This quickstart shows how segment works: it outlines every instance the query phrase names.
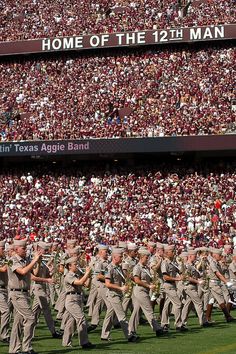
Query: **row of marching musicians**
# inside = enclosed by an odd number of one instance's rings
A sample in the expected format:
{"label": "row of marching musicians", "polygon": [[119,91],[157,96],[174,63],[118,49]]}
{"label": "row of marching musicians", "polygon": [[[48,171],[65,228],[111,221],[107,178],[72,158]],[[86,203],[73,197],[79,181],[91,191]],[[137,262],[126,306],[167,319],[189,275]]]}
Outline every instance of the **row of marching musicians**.
{"label": "row of marching musicians", "polygon": [[[84,269],[85,259],[80,257],[79,250],[75,246],[76,240],[69,240],[66,249],[62,252],[52,251],[51,245],[44,242],[39,242],[31,256],[27,255],[27,240],[14,240],[13,246],[9,248],[6,255],[4,241],[0,241],[0,303],[1,325],[0,331],[1,341],[9,343],[9,353],[28,354],[33,354],[32,341],[40,313],[44,315],[49,330],[54,338],[62,338],[62,346],[71,346],[73,335],[77,329],[81,347],[88,350],[95,346],[88,340],[88,333],[98,326],[102,310],[105,309],[105,317],[102,324],[101,340],[111,341],[111,331],[113,326],[120,326],[128,342],[137,342],[139,338],[137,333],[140,320],[145,316],[156,336],[164,335],[169,330],[170,314],[174,314],[176,331],[184,332],[188,330],[187,323],[190,310],[194,307],[199,320],[199,324],[204,327],[212,325],[211,314],[214,303],[223,311],[226,321],[231,322],[235,319],[229,314],[234,300],[234,287],[236,283],[236,252],[229,249],[225,250],[210,248],[190,249],[180,255],[173,245],[149,242],[147,247],[138,247],[134,244],[119,243],[117,247],[110,248],[106,245],[97,245],[98,252]],[[56,331],[50,308],[50,298],[53,303],[56,291],[58,297],[55,307],[58,312],[57,319],[61,319],[61,325],[60,332]],[[84,312],[84,287],[90,290],[87,305],[91,322],[88,326]],[[156,303],[160,306],[160,319],[157,319],[154,312]],[[9,329],[10,317],[13,313],[13,324],[10,334]],[[128,321],[127,314],[129,309],[131,313]],[[33,296],[33,301],[31,306],[31,296]]]}

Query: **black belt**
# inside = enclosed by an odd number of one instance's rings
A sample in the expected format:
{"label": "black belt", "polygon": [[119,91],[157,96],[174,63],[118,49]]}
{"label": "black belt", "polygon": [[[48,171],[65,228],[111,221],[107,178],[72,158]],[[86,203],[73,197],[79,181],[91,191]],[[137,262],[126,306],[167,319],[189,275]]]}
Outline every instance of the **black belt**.
{"label": "black belt", "polygon": [[24,289],[10,289],[10,291],[14,291],[23,292],[28,292],[28,290]]}
{"label": "black belt", "polygon": [[69,292],[65,294],[68,295],[75,295],[73,294],[81,295],[81,293],[79,292]]}
{"label": "black belt", "polygon": [[2,285],[0,285],[1,290],[2,289],[6,289],[6,287]]}

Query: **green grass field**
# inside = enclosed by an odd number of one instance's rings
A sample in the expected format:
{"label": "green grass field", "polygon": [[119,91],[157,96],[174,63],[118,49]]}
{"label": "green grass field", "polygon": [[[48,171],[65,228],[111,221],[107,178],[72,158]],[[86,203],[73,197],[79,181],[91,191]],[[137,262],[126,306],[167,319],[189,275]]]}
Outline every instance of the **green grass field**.
{"label": "green grass field", "polygon": [[[214,327],[203,329],[199,327],[197,319],[193,314],[188,322],[189,332],[185,333],[176,333],[174,328],[165,336],[160,338],[156,338],[149,325],[139,326],[138,334],[140,335],[140,339],[138,343],[128,343],[124,341],[122,330],[113,330],[111,335],[112,337],[112,342],[101,342],[100,338],[101,326],[94,332],[90,333],[89,338],[92,343],[96,344],[96,349],[88,350],[82,350],[79,345],[78,336],[73,336],[73,348],[62,348],[60,339],[52,339],[50,334],[44,323],[43,317],[37,327],[36,334],[33,344],[34,350],[39,353],[48,354],[70,354],[92,352],[97,354],[99,353],[132,354],[130,353],[141,354],[145,353],[174,354],[236,354],[236,323],[225,323],[222,313],[215,310],[213,316],[216,322]],[[8,347],[0,342],[0,353],[4,354],[8,352]],[[232,313],[236,318],[236,309]],[[170,326],[173,328],[173,318]]]}

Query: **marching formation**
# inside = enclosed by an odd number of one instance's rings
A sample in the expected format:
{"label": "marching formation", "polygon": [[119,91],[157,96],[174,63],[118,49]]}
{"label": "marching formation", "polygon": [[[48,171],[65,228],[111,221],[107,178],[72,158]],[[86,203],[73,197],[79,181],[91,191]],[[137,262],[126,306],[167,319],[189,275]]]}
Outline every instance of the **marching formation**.
{"label": "marching formation", "polygon": [[[44,242],[28,244],[26,240],[15,240],[11,246],[4,241],[0,241],[0,313],[1,317],[0,334],[1,341],[9,344],[9,354],[33,354],[32,341],[40,314],[44,315],[47,326],[53,338],[62,339],[62,347],[71,347],[76,330],[83,349],[91,349],[96,346],[89,341],[88,333],[94,330],[101,324],[101,341],[111,341],[112,327],[121,328],[127,342],[135,342],[139,341],[138,328],[140,323],[147,321],[156,337],[164,335],[170,329],[170,315],[174,314],[174,324],[176,331],[183,332],[188,331],[188,318],[191,310],[195,311],[200,327],[210,327],[214,322],[211,317],[213,306],[220,307],[227,323],[235,320],[230,313],[235,302],[236,280],[236,252],[228,245],[221,249],[203,247],[195,249],[190,247],[181,253],[174,245],[149,242],[144,246],[121,241],[117,246],[98,244],[92,257],[88,257],[76,244],[76,239],[68,240],[64,250],[56,243],[51,244]],[[57,312],[57,321],[61,320],[60,330],[56,330],[51,311],[52,305]],[[159,306],[159,318],[156,317],[155,305]],[[86,309],[90,318],[89,325],[85,315]],[[104,310],[105,315],[102,323],[101,314]],[[13,316],[11,332],[9,325]]]}

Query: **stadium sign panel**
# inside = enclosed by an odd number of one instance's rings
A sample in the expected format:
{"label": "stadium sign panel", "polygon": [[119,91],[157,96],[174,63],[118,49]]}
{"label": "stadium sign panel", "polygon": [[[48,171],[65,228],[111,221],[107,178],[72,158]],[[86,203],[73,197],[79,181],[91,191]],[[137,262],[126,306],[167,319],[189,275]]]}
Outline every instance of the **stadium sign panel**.
{"label": "stadium sign panel", "polygon": [[75,155],[90,155],[105,154],[107,155],[135,153],[157,153],[180,152],[207,151],[220,151],[227,150],[236,151],[236,135],[211,135],[209,136],[196,136],[174,137],[140,138],[125,138],[103,139],[60,140],[54,141],[36,141],[14,142],[4,142],[0,143],[0,157],[23,156],[52,156]]}
{"label": "stadium sign panel", "polygon": [[0,42],[0,56],[18,54],[43,53],[63,51],[94,49],[121,47],[129,47],[145,45],[156,45],[169,43],[210,41],[232,39],[236,38],[236,24],[231,24],[227,25],[210,26],[198,27],[172,28],[155,30],[127,32],[106,34],[100,34],[82,35],[67,37],[49,38],[9,42]]}

